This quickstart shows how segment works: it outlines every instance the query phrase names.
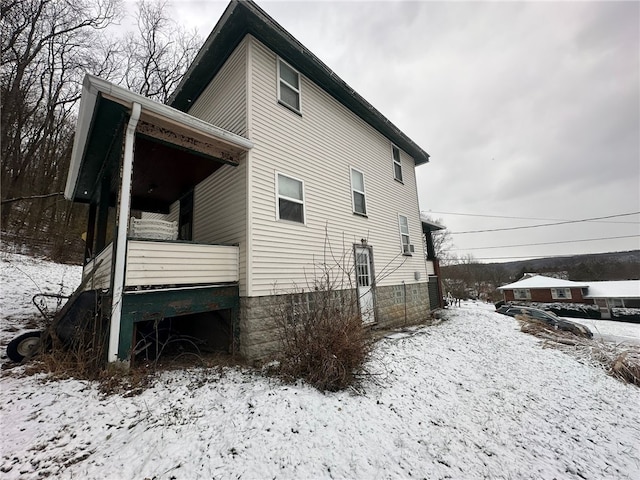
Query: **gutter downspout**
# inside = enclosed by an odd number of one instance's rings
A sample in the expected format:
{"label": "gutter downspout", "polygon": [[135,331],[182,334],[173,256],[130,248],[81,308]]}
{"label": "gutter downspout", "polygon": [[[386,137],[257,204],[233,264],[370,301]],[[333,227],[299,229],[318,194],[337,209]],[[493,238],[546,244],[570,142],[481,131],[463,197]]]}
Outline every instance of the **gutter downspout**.
{"label": "gutter downspout", "polygon": [[114,362],[118,360],[118,355],[124,282],[128,226],[128,219],[130,212],[132,176],[135,138],[135,132],[141,111],[141,104],[134,102],[132,106],[131,113],[126,132],[125,139],[122,174],[122,182],[120,188],[120,197],[118,215],[118,229],[115,248],[115,262],[113,279],[111,319],[110,326],[108,352],[108,362]]}

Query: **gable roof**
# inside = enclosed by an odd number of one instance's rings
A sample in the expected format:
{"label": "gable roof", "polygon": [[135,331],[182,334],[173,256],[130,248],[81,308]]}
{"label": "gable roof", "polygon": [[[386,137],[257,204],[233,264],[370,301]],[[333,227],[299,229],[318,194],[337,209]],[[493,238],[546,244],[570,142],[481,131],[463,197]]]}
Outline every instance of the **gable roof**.
{"label": "gable roof", "polygon": [[581,283],[549,277],[538,275],[536,275],[507,285],[499,287],[498,290],[523,289],[534,289],[557,288],[582,288],[590,286],[586,283]]}
{"label": "gable roof", "polygon": [[245,1],[232,0],[202,47],[177,88],[169,100],[170,106],[186,112],[208,85],[243,38],[248,34],[252,35],[289,63],[323,89],[339,102],[389,139],[397,146],[413,157],[416,166],[429,161],[429,155],[340,78],[327,66],[251,0]]}

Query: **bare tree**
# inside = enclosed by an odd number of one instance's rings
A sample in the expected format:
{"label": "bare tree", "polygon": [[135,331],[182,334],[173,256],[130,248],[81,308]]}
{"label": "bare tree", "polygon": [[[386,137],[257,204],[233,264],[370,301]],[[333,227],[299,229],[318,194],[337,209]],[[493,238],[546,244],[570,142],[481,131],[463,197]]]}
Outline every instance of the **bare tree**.
{"label": "bare tree", "polygon": [[59,247],[73,238],[79,238],[84,226],[85,209],[65,201],[59,194],[64,188],[75,130],[76,114],[83,76],[88,71],[160,101],[166,100],[195,56],[200,42],[196,32],[187,33],[169,17],[166,1],[155,2],[143,1],[138,5],[138,31],[123,38],[106,37],[104,30],[121,18],[121,0],[0,0],[1,23],[0,92],[2,104],[0,123],[0,139],[2,203],[1,221],[3,235],[16,238],[25,243],[56,239]]}
{"label": "bare tree", "polygon": [[168,16],[167,0],[154,1],[143,0],[138,4],[137,23],[138,31],[127,35],[122,53],[124,69],[122,73],[122,82],[128,89],[164,103],[177,86],[186,70],[195,57],[201,44],[201,39],[196,30],[188,32]]}
{"label": "bare tree", "polygon": [[0,117],[0,153],[2,160],[2,198],[7,199],[43,195],[35,201],[4,203],[2,211],[2,232],[18,235],[28,234],[37,229],[45,230],[56,222],[70,218],[70,207],[58,198],[52,201],[44,195],[62,190],[71,148],[76,105],[79,98],[82,75],[87,67],[95,63],[92,53],[92,47],[96,32],[108,26],[117,16],[118,0],[79,0],[69,1],[47,0],[3,0],[0,5],[1,21],[0,91],[2,102]]}

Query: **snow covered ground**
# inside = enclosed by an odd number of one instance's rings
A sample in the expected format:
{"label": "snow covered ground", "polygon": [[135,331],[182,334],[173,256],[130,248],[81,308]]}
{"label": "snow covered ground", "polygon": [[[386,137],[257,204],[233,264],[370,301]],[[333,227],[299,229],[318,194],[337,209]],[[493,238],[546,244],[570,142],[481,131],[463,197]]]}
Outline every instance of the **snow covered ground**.
{"label": "snow covered ground", "polygon": [[636,323],[629,323],[617,321],[592,319],[580,319],[564,317],[568,320],[583,324],[591,329],[595,336],[609,341],[629,343],[640,345],[640,324]]}
{"label": "snow covered ground", "polygon": [[[94,479],[297,478],[524,478],[563,479],[640,478],[640,389],[615,380],[596,365],[582,363],[554,348],[543,348],[539,339],[521,332],[515,319],[494,313],[492,306],[464,302],[461,307],[447,311],[444,322],[381,340],[368,367],[373,374],[363,381],[360,391],[323,394],[302,384],[287,385],[252,371],[234,368],[164,372],[151,387],[136,397],[100,396],[94,384],[76,380],[48,381],[44,377],[21,376],[21,367],[3,371],[0,380],[0,472],[3,479],[27,479],[44,477]],[[2,281],[3,323],[18,321],[17,304],[5,311],[4,298],[18,299],[21,284]],[[48,272],[33,272],[34,279],[44,281]],[[2,262],[3,277],[8,267]]]}

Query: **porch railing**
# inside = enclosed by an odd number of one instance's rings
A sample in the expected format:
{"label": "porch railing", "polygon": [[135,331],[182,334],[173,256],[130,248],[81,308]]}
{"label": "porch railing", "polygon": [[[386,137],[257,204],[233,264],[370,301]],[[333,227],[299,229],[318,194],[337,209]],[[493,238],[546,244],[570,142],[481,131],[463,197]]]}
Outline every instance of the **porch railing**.
{"label": "porch railing", "polygon": [[[230,283],[239,281],[239,247],[226,245],[213,245],[182,242],[143,240],[128,240],[127,245],[125,280],[125,288],[168,286],[178,286],[212,284]],[[110,288],[112,244],[110,244],[93,260],[84,267],[84,275],[88,274],[99,261],[104,260],[95,273],[93,282],[89,282],[88,288]]]}

